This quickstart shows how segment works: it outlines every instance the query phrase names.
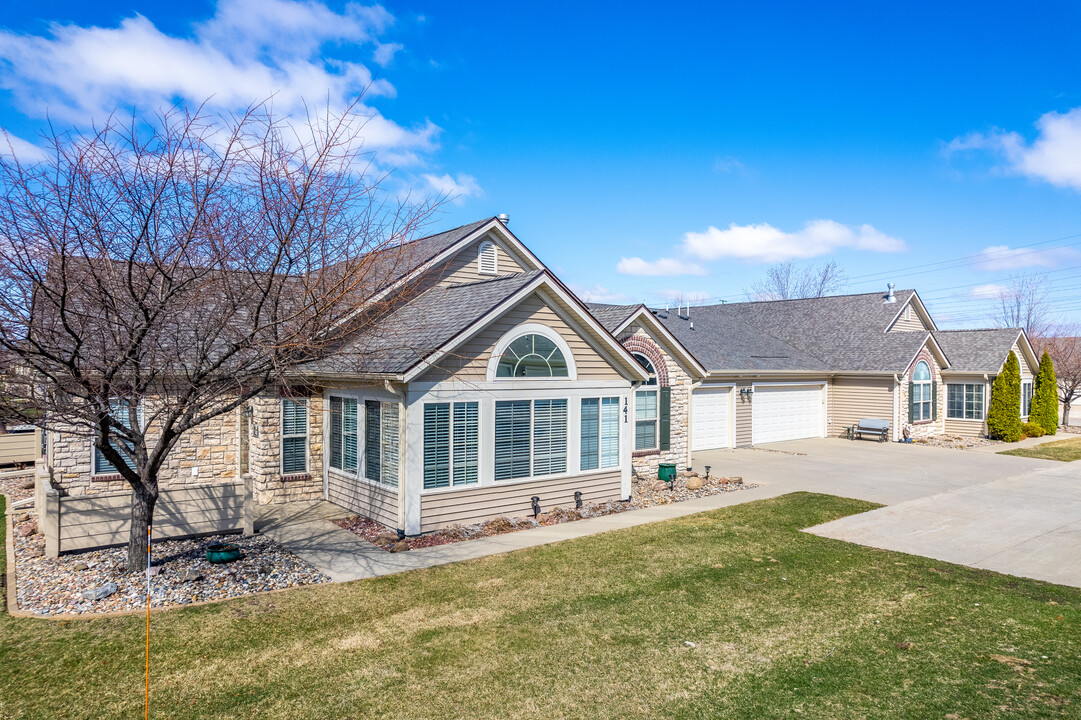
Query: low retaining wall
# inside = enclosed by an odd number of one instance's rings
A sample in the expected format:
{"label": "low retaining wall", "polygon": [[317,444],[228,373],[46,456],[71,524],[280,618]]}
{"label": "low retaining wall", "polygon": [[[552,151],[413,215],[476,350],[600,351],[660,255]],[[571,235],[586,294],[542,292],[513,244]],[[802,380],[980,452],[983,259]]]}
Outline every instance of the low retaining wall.
{"label": "low retaining wall", "polygon": [[[39,525],[46,538],[46,555],[52,557],[68,552],[126,545],[130,530],[131,493],[126,491],[82,496],[61,496],[39,478]],[[250,534],[254,531],[254,509],[250,475],[241,482],[218,483],[161,490],[155,509],[153,526],[155,540],[239,532]]]}

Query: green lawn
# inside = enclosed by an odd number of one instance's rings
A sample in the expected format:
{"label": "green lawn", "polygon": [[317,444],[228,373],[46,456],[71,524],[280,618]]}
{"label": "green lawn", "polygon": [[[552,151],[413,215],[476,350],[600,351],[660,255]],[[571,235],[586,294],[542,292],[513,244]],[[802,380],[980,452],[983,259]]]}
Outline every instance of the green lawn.
{"label": "green lawn", "polygon": [[1072,438],[1070,439],[1045,443],[1029,448],[1003,451],[998,454],[1054,460],[1069,462],[1081,459],[1081,438]]}
{"label": "green lawn", "polygon": [[[343,585],[326,586],[153,615],[153,718],[639,718],[992,718],[1081,717],[1081,591],[818,538],[798,529],[874,507],[861,501],[800,493],[675,520],[451,566]],[[142,718],[143,618],[137,617],[63,623],[5,617],[0,620],[0,718]]]}

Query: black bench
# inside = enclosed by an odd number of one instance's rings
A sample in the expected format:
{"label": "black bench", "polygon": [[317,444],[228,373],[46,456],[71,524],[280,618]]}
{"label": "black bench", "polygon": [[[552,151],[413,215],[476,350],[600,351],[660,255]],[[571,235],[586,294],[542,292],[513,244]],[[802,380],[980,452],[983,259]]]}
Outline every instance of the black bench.
{"label": "black bench", "polygon": [[861,419],[858,425],[854,428],[853,437],[862,439],[863,435],[876,437],[879,442],[883,442],[887,440],[890,425],[890,421],[875,419]]}

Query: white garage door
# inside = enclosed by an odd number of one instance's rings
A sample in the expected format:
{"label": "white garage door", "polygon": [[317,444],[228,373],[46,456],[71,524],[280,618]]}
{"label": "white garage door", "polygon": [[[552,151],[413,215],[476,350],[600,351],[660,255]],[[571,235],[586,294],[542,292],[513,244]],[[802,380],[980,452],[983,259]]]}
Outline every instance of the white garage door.
{"label": "white garage door", "polygon": [[731,426],[730,409],[730,388],[708,388],[694,391],[692,399],[692,451],[702,451],[730,446],[729,430]]}
{"label": "white garage door", "polygon": [[824,436],[823,386],[819,385],[795,386],[777,386],[755,385],[752,403],[752,443],[757,444],[804,438]]}

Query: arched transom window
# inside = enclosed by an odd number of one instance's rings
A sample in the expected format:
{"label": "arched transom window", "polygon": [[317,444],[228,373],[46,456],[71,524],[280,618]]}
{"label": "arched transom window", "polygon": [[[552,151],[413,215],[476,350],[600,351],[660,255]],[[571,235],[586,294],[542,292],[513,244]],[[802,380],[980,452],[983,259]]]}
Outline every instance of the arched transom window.
{"label": "arched transom window", "polygon": [[501,378],[520,377],[568,377],[568,365],[562,352],[553,341],[541,335],[531,333],[519,336],[508,345],[499,359],[496,376]]}
{"label": "arched transom window", "polygon": [[933,390],[932,375],[928,365],[925,361],[921,360],[917,364],[913,372],[912,378],[910,403],[912,420],[917,421],[929,420],[933,419]]}
{"label": "arched transom window", "polygon": [[644,384],[648,385],[658,385],[657,373],[656,369],[651,361],[643,354],[635,352],[631,354],[649,374],[650,376],[649,380]]}

